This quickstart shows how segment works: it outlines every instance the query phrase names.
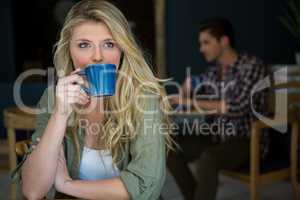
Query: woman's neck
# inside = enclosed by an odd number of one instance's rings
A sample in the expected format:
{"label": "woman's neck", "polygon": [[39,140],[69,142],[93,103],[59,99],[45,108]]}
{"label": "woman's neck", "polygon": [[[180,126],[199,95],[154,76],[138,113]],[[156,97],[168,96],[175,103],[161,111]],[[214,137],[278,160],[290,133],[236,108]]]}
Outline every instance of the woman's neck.
{"label": "woman's neck", "polygon": [[105,147],[103,136],[103,124],[105,116],[104,113],[104,102],[103,98],[93,97],[91,97],[91,101],[90,101],[89,105],[86,106],[85,110],[87,111],[83,116],[83,117],[86,121],[85,130],[86,135],[85,136],[85,146],[96,149],[104,149]]}

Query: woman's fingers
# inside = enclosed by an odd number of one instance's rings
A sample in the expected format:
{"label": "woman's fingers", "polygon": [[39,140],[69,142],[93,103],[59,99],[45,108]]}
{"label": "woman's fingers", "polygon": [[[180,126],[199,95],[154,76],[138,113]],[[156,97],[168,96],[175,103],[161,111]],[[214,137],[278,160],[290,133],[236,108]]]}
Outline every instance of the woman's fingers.
{"label": "woman's fingers", "polygon": [[72,93],[72,92],[76,93],[80,92],[80,90],[81,86],[76,84],[68,84],[70,85],[66,85],[66,87],[64,87],[64,92],[68,92]]}
{"label": "woman's fingers", "polygon": [[78,96],[77,95],[78,99],[78,102],[76,102],[82,105],[85,105],[86,104],[90,101],[90,97],[84,92],[81,92],[81,90]]}
{"label": "woman's fingers", "polygon": [[68,91],[68,96],[72,99],[69,99],[73,102],[71,103],[87,103],[90,99],[90,97],[84,92],[79,89],[77,90],[75,90],[71,91],[73,90]]}
{"label": "woman's fingers", "polygon": [[82,70],[79,68],[78,68],[71,72],[71,76],[73,74],[76,74],[80,71]]}
{"label": "woman's fingers", "polygon": [[80,69],[75,69],[69,76],[61,78],[58,82],[56,87],[57,109],[59,112],[60,110],[64,113],[69,114],[73,111],[72,105],[77,104],[84,105],[88,103],[89,101],[89,96],[83,92],[81,88],[85,83],[84,79],[79,75],[77,74]]}
{"label": "woman's fingers", "polygon": [[75,94],[80,92],[81,88],[80,90],[81,86],[77,84],[67,84],[62,87],[57,87],[57,90],[58,94],[66,94],[64,95],[68,96],[73,93],[75,93]]}
{"label": "woman's fingers", "polygon": [[75,83],[83,85],[84,83],[84,79],[79,75],[75,73],[76,74],[72,74],[66,77],[62,78],[58,81],[59,82],[57,83],[62,85]]}

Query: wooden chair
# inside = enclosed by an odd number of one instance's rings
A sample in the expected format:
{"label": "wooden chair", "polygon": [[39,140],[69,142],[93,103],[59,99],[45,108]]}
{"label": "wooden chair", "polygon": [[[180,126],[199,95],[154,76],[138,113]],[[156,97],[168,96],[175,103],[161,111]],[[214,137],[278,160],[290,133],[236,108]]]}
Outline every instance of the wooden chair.
{"label": "wooden chair", "polygon": [[0,175],[2,175],[7,174],[9,169],[9,165],[7,161],[6,161],[8,158],[8,145],[7,140],[1,139],[0,140],[0,154],[1,158],[0,167]]}
{"label": "wooden chair", "polygon": [[[300,138],[298,132],[299,134],[299,121],[296,125],[295,123],[294,132],[292,133],[291,142],[291,173],[292,183],[294,190],[296,194],[296,199],[300,199],[300,184],[298,179],[299,173],[298,169],[299,171],[298,157],[299,159],[298,150]],[[297,109],[297,114],[298,120],[300,117],[300,109]]]}
{"label": "wooden chair", "polygon": [[[20,108],[15,107],[11,107],[4,110],[4,125],[7,130],[8,145],[9,153],[10,172],[11,172],[15,169],[17,165],[16,148],[16,130],[34,130],[35,128],[35,115],[22,111]],[[16,189],[16,184],[11,184],[11,199],[15,199],[17,198]]]}
{"label": "wooden chair", "polygon": [[[296,194],[296,199],[300,199],[300,192],[299,173],[299,158],[298,151],[300,142],[299,131],[299,120],[298,120],[298,124],[295,124],[294,131],[292,132],[291,143],[291,175],[292,183],[294,190]],[[289,73],[290,76],[298,77],[298,81],[300,76],[300,71],[299,67],[295,67],[297,68],[289,68],[291,69]],[[298,106],[295,110],[297,119],[299,119],[300,119],[300,109]]]}
{"label": "wooden chair", "polygon": [[[222,174],[247,183],[250,188],[250,192],[251,200],[258,200],[258,188],[263,185],[291,178],[294,186],[293,187],[295,190],[295,195],[297,190],[299,191],[299,183],[297,183],[297,145],[298,147],[297,140],[299,132],[298,127],[298,119],[300,116],[297,119],[297,109],[290,107],[288,109],[288,118],[287,122],[284,118],[278,120],[272,124],[268,125],[261,121],[254,121],[251,128],[250,149],[250,170],[247,172],[236,171],[230,170],[223,170]],[[291,154],[290,156],[291,162],[290,166],[284,168],[272,170],[262,174],[260,167],[265,163],[260,163],[260,151],[259,146],[262,129],[276,127],[286,125],[290,124],[292,128],[291,147]],[[291,89],[300,88],[300,82],[289,82],[270,86],[270,87],[269,102],[270,107],[274,108],[274,97],[275,93],[281,89]],[[300,93],[287,93],[288,106],[300,102]],[[295,198],[299,199],[299,195]],[[273,111],[272,109],[269,110]]]}

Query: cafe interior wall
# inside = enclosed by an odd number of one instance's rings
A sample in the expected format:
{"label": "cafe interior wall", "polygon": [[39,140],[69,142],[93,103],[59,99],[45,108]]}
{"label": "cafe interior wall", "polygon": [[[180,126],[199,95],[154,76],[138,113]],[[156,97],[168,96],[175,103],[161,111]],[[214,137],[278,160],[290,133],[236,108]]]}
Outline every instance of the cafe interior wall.
{"label": "cafe interior wall", "polygon": [[[6,131],[3,124],[3,109],[15,105],[13,94],[13,89],[15,81],[21,73],[22,67],[17,67],[17,65],[21,60],[16,58],[16,53],[18,50],[18,46],[16,46],[16,31],[20,32],[17,34],[26,34],[26,24],[31,22],[24,20],[25,26],[24,24],[25,29],[21,29],[17,30],[15,25],[16,7],[16,0],[3,0],[1,2],[0,11],[1,15],[0,20],[0,25],[1,29],[0,34],[0,40],[1,44],[0,51],[0,58],[1,62],[0,73],[0,92],[1,90],[0,99],[0,139],[6,137]],[[45,81],[32,81],[28,80],[30,81],[25,81],[21,88],[21,95],[22,99],[26,105],[34,105],[38,100],[43,91],[46,86]],[[20,9],[25,9],[22,5]],[[29,38],[24,38],[24,40],[29,40]]]}
{"label": "cafe interior wall", "polygon": [[[183,81],[185,73],[185,68],[190,66],[193,74],[200,73],[206,69],[207,65],[199,53],[197,41],[199,24],[203,19],[210,17],[225,17],[231,20],[236,29],[237,49],[257,55],[269,63],[278,64],[294,64],[294,52],[297,47],[294,40],[279,22],[278,17],[284,14],[284,6],[286,6],[286,0],[228,0],[224,1],[216,0],[165,0],[166,6],[165,5],[166,50],[167,76],[172,77],[179,82]],[[15,18],[21,9],[26,9],[21,6],[17,9],[16,0],[3,0],[0,9],[1,14],[0,23],[1,28],[0,35],[1,46],[0,51],[1,64],[0,71],[0,88],[1,92],[0,111],[0,137],[4,137],[3,118],[2,112],[5,107],[14,105],[12,89],[13,89],[13,83],[20,73],[20,59],[16,59],[16,57],[20,58],[16,52],[20,51],[16,45],[15,35],[25,33],[26,25],[24,30],[15,28]],[[22,96],[27,104],[32,104],[36,103],[46,85],[45,81],[39,82],[27,82],[22,88]]]}
{"label": "cafe interior wall", "polygon": [[[190,67],[193,75],[203,72],[208,66],[199,52],[198,43],[198,31],[200,22],[205,19],[211,17],[224,17],[230,20],[234,25],[236,32],[236,48],[241,52],[247,52],[258,56],[264,60],[267,64],[295,64],[294,54],[295,50],[299,48],[295,41],[282,25],[278,18],[283,15],[287,4],[287,0],[196,0],[166,0],[166,57],[168,76],[173,78],[179,82],[183,81],[186,73],[184,68]],[[170,89],[171,92],[176,92],[175,90]]]}

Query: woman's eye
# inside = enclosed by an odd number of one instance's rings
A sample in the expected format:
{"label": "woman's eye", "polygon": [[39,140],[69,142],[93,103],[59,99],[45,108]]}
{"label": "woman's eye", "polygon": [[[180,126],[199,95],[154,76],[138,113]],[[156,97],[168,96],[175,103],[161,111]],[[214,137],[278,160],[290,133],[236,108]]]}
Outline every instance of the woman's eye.
{"label": "woman's eye", "polygon": [[103,46],[106,48],[113,48],[115,44],[112,42],[105,42]]}
{"label": "woman's eye", "polygon": [[85,48],[89,47],[89,44],[85,42],[81,42],[83,43],[79,43],[78,46],[80,48]]}

